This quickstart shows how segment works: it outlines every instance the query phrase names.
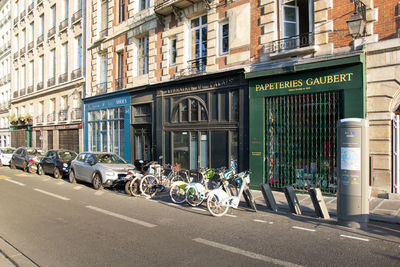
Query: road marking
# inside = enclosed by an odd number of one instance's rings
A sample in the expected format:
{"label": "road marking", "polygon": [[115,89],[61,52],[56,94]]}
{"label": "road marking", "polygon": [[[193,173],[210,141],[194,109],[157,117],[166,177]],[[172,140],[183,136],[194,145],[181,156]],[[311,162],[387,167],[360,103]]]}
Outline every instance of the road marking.
{"label": "road marking", "polygon": [[167,204],[171,206],[180,207],[182,207],[180,205],[173,203],[168,202]]}
{"label": "road marking", "polygon": [[46,178],[42,179],[42,181],[49,181],[51,179],[49,178]]}
{"label": "road marking", "polygon": [[79,190],[83,188],[82,186],[76,186],[72,189],[77,190]]}
{"label": "road marking", "polygon": [[192,207],[193,210],[204,211],[206,210],[200,208]]}
{"label": "road marking", "polygon": [[393,216],[398,216],[396,215],[400,214],[400,209],[396,210],[390,215]]}
{"label": "road marking", "polygon": [[22,177],[26,177],[31,175],[26,174],[22,173],[24,174],[17,174],[14,176]]}
{"label": "road marking", "polygon": [[328,204],[329,204],[333,203],[336,199],[337,198],[334,198],[325,203]]}
{"label": "road marking", "polygon": [[105,193],[102,191],[96,191],[94,194],[99,196]]}
{"label": "road marking", "polygon": [[292,226],[293,229],[303,230],[306,231],[314,232],[317,230],[313,229],[305,228],[296,226]]}
{"label": "road marking", "polygon": [[0,175],[0,179],[7,179],[11,177],[9,177],[4,175]]}
{"label": "road marking", "polygon": [[225,216],[232,217],[238,217],[236,215],[226,214],[225,215]]}
{"label": "road marking", "polygon": [[25,184],[19,182],[9,179],[4,179],[7,181],[21,186],[25,186]]}
{"label": "road marking", "polygon": [[267,221],[256,219],[253,220],[254,222],[267,223]]}
{"label": "road marking", "polygon": [[284,266],[302,266],[293,263],[273,258],[263,255],[244,250],[234,247],[219,243],[218,243],[200,238],[196,238],[192,240],[215,248],[217,248],[233,253],[238,254],[254,259],[274,264]]}
{"label": "road marking", "polygon": [[366,239],[353,236],[344,235],[340,235],[341,237],[353,239],[357,240],[364,241],[368,242],[369,240],[370,239]]}
{"label": "road marking", "polygon": [[47,195],[50,196],[63,200],[68,201],[66,200],[70,200],[71,199],[55,194],[39,189],[35,188],[34,190],[36,191]]}
{"label": "road marking", "polygon": [[378,209],[379,209],[379,207],[383,204],[384,200],[383,200],[370,212],[373,212]]}
{"label": "road marking", "polygon": [[109,211],[99,208],[92,206],[86,206],[86,207],[95,211],[118,218],[124,220],[147,227],[152,228],[158,226],[153,224],[139,220],[129,217],[122,215]]}

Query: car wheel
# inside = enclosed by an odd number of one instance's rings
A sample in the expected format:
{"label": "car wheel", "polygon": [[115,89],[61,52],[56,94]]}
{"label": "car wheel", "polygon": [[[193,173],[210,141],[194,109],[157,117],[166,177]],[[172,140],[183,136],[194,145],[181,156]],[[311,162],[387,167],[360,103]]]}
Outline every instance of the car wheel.
{"label": "car wheel", "polygon": [[27,162],[24,162],[23,165],[23,170],[24,172],[28,172],[28,169],[27,164],[28,166]]}
{"label": "car wheel", "polygon": [[93,188],[96,190],[104,189],[103,188],[102,181],[101,177],[99,173],[95,173],[93,177],[92,184],[93,184]]}
{"label": "car wheel", "polygon": [[38,168],[37,173],[39,175],[43,175],[43,169],[42,165],[38,164]]}
{"label": "car wheel", "polygon": [[61,177],[60,170],[56,167],[55,166],[53,173],[53,177],[56,179],[60,179]]}
{"label": "car wheel", "polygon": [[15,162],[16,161],[12,160],[10,162],[10,167],[11,169],[15,169],[16,167],[15,166]]}
{"label": "car wheel", "polygon": [[74,171],[71,169],[69,175],[69,182],[74,184],[76,183],[76,179]]}

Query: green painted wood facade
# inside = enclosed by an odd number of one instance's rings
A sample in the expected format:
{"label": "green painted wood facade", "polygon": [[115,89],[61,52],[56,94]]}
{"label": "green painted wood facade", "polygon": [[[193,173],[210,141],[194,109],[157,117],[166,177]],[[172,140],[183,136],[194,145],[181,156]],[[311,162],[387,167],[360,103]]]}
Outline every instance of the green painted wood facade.
{"label": "green painted wood facade", "polygon": [[258,188],[259,183],[265,183],[265,154],[266,146],[265,142],[266,128],[266,117],[265,113],[266,97],[295,95],[333,91],[340,91],[343,96],[343,114],[344,118],[356,117],[357,118],[365,118],[366,114],[366,88],[365,65],[365,54],[358,54],[352,56],[312,63],[272,69],[257,72],[247,73],[245,78],[249,80],[249,147],[249,163],[252,174],[251,188]]}

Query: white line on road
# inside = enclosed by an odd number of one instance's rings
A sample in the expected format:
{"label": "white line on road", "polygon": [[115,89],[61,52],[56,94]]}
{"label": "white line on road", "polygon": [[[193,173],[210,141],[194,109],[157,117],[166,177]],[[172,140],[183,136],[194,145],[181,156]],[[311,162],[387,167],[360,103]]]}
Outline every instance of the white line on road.
{"label": "white line on road", "polygon": [[39,189],[35,188],[34,190],[36,191],[47,195],[50,196],[63,200],[68,201],[66,200],[70,200],[71,199],[55,194]]}
{"label": "white line on road", "polygon": [[7,181],[21,186],[25,186],[25,184],[19,182],[9,179],[4,179]]}
{"label": "white line on road", "polygon": [[369,240],[370,239],[366,239],[353,236],[344,235],[340,235],[341,237],[353,239],[357,240],[364,241],[368,242]]}
{"label": "white line on road", "polygon": [[256,219],[253,220],[254,222],[267,223],[267,221]]}
{"label": "white line on road", "polygon": [[76,186],[72,189],[77,190],[79,190],[83,188],[82,186]]}
{"label": "white line on road", "polygon": [[206,210],[200,208],[192,207],[193,210],[204,211]]}
{"label": "white line on road", "polygon": [[334,202],[335,200],[336,202],[336,198],[334,198],[326,202],[326,204],[330,204]]}
{"label": "white line on road", "polygon": [[232,217],[238,217],[236,215],[226,214],[225,215],[225,216]]}
{"label": "white line on road", "polygon": [[94,194],[99,196],[105,193],[102,191],[96,191]]}
{"label": "white line on road", "polygon": [[266,262],[278,265],[285,266],[302,266],[293,263],[273,258],[263,255],[244,250],[234,247],[219,243],[218,243],[200,238],[195,238],[193,240],[199,243],[224,250],[233,253],[239,254],[247,257]]}
{"label": "white line on road", "polygon": [[62,185],[66,183],[62,181],[61,181],[60,181],[56,184],[58,185]]}
{"label": "white line on road", "polygon": [[312,229],[295,226],[292,226],[292,228],[300,230],[308,231],[313,232],[315,232],[315,229]]}
{"label": "white line on road", "polygon": [[86,207],[95,211],[118,218],[124,220],[137,224],[147,227],[152,228],[158,226],[153,224],[139,220],[129,217],[115,213],[99,208],[92,206],[86,206]]}
{"label": "white line on road", "polygon": [[171,206],[180,207],[182,207],[180,205],[173,203],[168,202],[167,204]]}

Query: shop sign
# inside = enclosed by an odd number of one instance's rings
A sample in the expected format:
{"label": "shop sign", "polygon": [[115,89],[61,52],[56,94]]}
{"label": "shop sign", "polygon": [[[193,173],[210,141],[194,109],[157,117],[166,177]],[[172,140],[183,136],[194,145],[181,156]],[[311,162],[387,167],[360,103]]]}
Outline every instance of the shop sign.
{"label": "shop sign", "polygon": [[166,94],[172,94],[188,92],[206,89],[212,89],[217,88],[234,85],[234,84],[239,82],[239,78],[235,77],[225,77],[227,78],[212,80],[207,80],[199,82],[192,83],[188,83],[176,86],[169,87],[166,91]]}

